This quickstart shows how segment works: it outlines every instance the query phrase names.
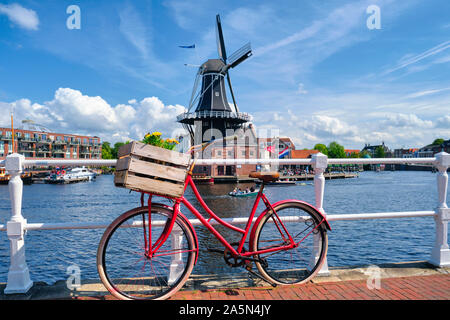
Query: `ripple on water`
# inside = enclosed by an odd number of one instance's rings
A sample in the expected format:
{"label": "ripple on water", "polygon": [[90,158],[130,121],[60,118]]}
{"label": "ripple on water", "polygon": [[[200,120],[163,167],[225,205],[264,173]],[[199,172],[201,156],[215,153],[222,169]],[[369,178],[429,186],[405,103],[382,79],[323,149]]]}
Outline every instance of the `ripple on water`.
{"label": "ripple on water", "polygon": [[[332,266],[364,265],[428,259],[434,242],[434,222],[432,218],[406,218],[398,219],[347,221],[331,221],[332,230],[329,234],[328,264]],[[429,172],[394,171],[378,174],[374,172],[362,172],[359,178],[342,180],[326,180],[324,204],[327,214],[382,212],[434,210],[437,203],[436,175]],[[23,214],[29,223],[38,222],[98,222],[111,221],[123,212],[139,205],[139,195],[124,189],[114,187],[111,176],[99,176],[95,182],[72,184],[62,186],[41,184],[25,185],[23,199]],[[66,272],[68,266],[77,265],[81,270],[81,277],[85,279],[97,279],[96,260],[96,250],[103,231],[98,229],[86,230],[77,230],[29,231],[26,236],[26,256],[32,280],[50,283],[69,277]],[[226,184],[209,186],[198,186],[208,205],[222,218],[248,216],[255,198],[234,198],[226,195],[236,186]],[[268,186],[265,193],[272,202],[288,198],[296,198],[315,204],[314,185],[309,184],[286,187]],[[243,272],[239,269],[232,269],[224,265],[221,255],[202,250],[193,273]],[[0,238],[0,282],[6,282],[9,265],[9,241],[3,231]],[[5,224],[10,215],[10,204],[7,186],[0,186],[0,223]],[[222,246],[205,228],[195,227],[202,248]],[[239,238],[237,233],[219,228],[230,241],[235,241]],[[194,199],[192,193],[188,190],[185,196],[190,200]],[[181,211],[190,218],[194,217],[183,207]],[[260,204],[258,211],[264,209]],[[194,206],[199,207],[193,200]]]}

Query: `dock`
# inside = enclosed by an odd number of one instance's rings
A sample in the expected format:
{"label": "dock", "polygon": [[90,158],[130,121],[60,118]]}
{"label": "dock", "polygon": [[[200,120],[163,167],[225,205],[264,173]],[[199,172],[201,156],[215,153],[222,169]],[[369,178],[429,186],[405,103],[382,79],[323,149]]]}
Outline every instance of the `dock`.
{"label": "dock", "polygon": [[[311,300],[450,300],[450,267],[435,267],[424,261],[383,264],[376,266],[361,266],[341,268],[329,268],[330,274],[326,276],[316,276],[311,282],[301,285],[279,286],[273,288],[263,281],[256,279],[249,279],[246,272],[235,275],[192,275],[184,288],[171,297],[170,300]],[[48,285],[42,282],[36,282],[27,294],[18,294],[8,295],[2,294],[6,284],[0,284],[0,300],[61,300],[115,300],[98,280],[82,280],[80,287],[72,291],[67,288],[66,280],[60,280],[52,285]],[[373,278],[368,270],[373,270],[374,267],[379,273],[379,278]]]}

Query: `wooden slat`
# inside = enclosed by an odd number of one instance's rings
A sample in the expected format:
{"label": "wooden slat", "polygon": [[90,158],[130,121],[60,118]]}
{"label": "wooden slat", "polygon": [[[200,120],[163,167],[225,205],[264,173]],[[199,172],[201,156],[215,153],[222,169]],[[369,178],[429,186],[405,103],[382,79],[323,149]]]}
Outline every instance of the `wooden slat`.
{"label": "wooden slat", "polygon": [[191,157],[189,154],[185,154],[170,150],[134,141],[132,143],[119,147],[118,156],[120,158],[130,154],[168,162],[177,165],[188,166]]}
{"label": "wooden slat", "polygon": [[[128,174],[124,183],[123,184],[124,187],[127,188],[140,191],[140,190],[150,192],[157,194],[166,195],[173,197],[182,197],[184,189],[184,184],[177,184],[164,181],[160,181]],[[126,171],[122,171],[121,173],[126,173]]]}
{"label": "wooden slat", "polygon": [[114,174],[114,183],[117,184],[125,184],[127,176],[127,171],[116,171]]}
{"label": "wooden slat", "polygon": [[184,183],[187,173],[187,169],[183,169],[172,167],[167,166],[155,163],[143,161],[137,159],[132,156],[131,158],[126,160],[129,164],[128,169],[131,172],[143,174],[150,176],[163,178],[164,179],[172,180]]}
{"label": "wooden slat", "polygon": [[125,157],[124,157],[117,160],[116,167],[116,172],[119,171],[127,170],[131,161],[131,157],[129,156]]}
{"label": "wooden slat", "polygon": [[118,150],[118,159],[119,159],[124,156],[126,156],[130,154],[132,149],[133,143],[127,143],[129,144],[122,145]]}

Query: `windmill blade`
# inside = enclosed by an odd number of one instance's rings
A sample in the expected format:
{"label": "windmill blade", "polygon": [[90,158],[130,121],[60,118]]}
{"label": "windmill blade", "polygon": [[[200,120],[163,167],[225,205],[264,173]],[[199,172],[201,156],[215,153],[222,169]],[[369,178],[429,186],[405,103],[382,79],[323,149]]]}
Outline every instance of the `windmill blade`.
{"label": "windmill blade", "polygon": [[238,65],[251,56],[252,56],[252,51],[251,47],[250,42],[249,42],[239,49],[237,50],[229,57],[228,66],[232,68],[236,67]]}
{"label": "windmill blade", "polygon": [[230,91],[232,98],[233,102],[236,112],[239,112],[239,110],[235,100],[234,92],[233,91],[230,78],[228,70],[226,73]]}
{"label": "windmill blade", "polygon": [[226,63],[227,59],[223,35],[221,24],[220,17],[219,15],[216,15],[216,34],[217,48],[219,57],[223,60],[224,63]]}

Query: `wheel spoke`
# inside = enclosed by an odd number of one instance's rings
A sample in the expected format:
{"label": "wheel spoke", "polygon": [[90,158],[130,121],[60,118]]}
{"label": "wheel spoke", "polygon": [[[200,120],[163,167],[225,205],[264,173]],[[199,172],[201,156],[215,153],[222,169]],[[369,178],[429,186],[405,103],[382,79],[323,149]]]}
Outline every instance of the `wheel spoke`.
{"label": "wheel spoke", "polygon": [[[267,263],[256,263],[258,269],[262,275],[271,281],[280,284],[291,284],[303,282],[309,280],[318,270],[318,266],[323,260],[326,254],[327,242],[326,230],[321,225],[316,229],[317,233],[310,232],[317,226],[320,217],[315,216],[306,206],[293,202],[280,205],[275,210],[281,219],[285,216],[296,216],[301,217],[308,216],[311,218],[305,219],[299,219],[299,222],[286,222],[284,225],[294,240],[296,239],[297,245],[293,248],[276,251],[258,255]],[[284,245],[283,236],[277,226],[272,223],[273,219],[269,214],[259,223],[255,236],[256,241],[253,250],[262,250]]]}
{"label": "wheel spoke", "polygon": [[[153,256],[147,256],[146,251],[149,242],[154,243],[160,236],[165,226],[151,226],[151,230],[144,232],[142,225],[148,224],[148,220],[143,222],[143,217],[148,218],[148,212],[146,208],[139,208],[127,212],[113,222],[114,227],[107,230],[101,240],[98,252],[98,264],[100,278],[111,293],[119,298],[144,299],[166,298],[175,292],[188,278],[194,264],[196,252],[193,235],[188,226],[179,218],[175,221],[173,230],[167,239]],[[169,221],[172,213],[167,210],[153,206],[151,216],[151,221]],[[177,272],[173,273],[176,268]]]}

